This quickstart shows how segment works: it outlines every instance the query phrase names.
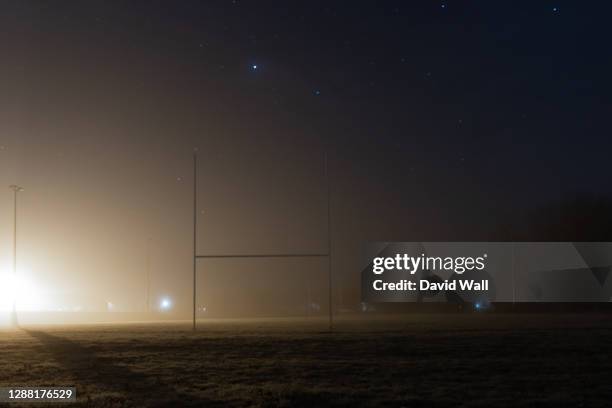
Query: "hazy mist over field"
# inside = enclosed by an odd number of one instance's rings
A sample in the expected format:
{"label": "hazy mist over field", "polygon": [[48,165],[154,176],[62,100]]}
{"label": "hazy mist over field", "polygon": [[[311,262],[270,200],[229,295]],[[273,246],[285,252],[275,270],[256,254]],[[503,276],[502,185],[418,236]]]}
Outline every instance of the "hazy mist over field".
{"label": "hazy mist over field", "polygon": [[[179,316],[186,317],[191,307],[192,217],[192,152],[198,147],[198,254],[326,251],[326,180],[322,158],[328,153],[331,191],[333,298],[337,309],[360,309],[359,274],[365,241],[399,241],[507,239],[505,225],[546,204],[576,193],[608,194],[608,149],[600,148],[611,125],[599,102],[605,98],[606,61],[591,68],[601,47],[584,48],[576,38],[604,38],[580,11],[561,13],[541,7],[529,14],[510,9],[503,13],[486,3],[458,8],[423,3],[415,7],[311,4],[266,7],[240,2],[162,4],[8,1],[0,15],[0,93],[0,187],[15,184],[26,188],[18,197],[18,282],[9,283],[12,270],[13,194],[6,188],[0,198],[0,288],[16,288],[22,310],[105,310],[139,312],[165,305]],[[199,260],[198,307],[215,316],[324,314],[327,304],[325,265],[313,260]],[[507,36],[515,20],[523,22],[521,34]],[[454,21],[467,20],[472,30],[457,30]],[[570,16],[577,16],[573,24],[561,23]],[[542,30],[542,18],[551,28]]]}

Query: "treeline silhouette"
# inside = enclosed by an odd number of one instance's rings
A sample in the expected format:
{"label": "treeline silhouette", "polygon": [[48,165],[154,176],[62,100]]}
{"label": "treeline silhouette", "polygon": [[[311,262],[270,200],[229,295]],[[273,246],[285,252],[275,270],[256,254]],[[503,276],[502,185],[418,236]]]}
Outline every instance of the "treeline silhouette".
{"label": "treeline silhouette", "polygon": [[519,241],[582,242],[607,242],[612,241],[612,196],[581,194],[566,197],[558,201],[538,208],[502,224],[502,228],[494,234],[499,241]]}

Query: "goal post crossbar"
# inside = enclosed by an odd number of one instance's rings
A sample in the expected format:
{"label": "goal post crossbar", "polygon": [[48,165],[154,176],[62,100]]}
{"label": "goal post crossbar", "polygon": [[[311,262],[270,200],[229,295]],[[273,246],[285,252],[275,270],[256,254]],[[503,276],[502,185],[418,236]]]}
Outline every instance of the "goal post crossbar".
{"label": "goal post crossbar", "polygon": [[198,208],[197,171],[198,167],[197,162],[197,148],[193,156],[193,317],[193,329],[195,332],[196,326],[196,313],[197,307],[196,303],[197,293],[197,261],[201,259],[236,259],[241,258],[245,259],[264,258],[327,258],[328,280],[329,329],[332,330],[333,324],[332,281],[332,258],[331,235],[331,211],[330,202],[331,200],[327,154],[325,155],[324,166],[326,180],[327,210],[327,252],[317,253],[279,253],[245,254],[217,254],[197,255],[197,229],[198,221],[197,212]]}
{"label": "goal post crossbar", "polygon": [[321,258],[327,257],[330,255],[326,253],[290,253],[288,254],[222,254],[200,255],[195,256],[196,259],[213,259],[236,258],[314,258],[312,257]]}

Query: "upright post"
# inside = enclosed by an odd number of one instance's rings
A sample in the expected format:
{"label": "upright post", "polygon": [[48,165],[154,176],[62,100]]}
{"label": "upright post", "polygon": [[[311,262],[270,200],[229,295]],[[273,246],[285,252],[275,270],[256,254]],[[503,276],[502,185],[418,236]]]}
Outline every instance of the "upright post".
{"label": "upright post", "polygon": [[193,312],[192,317],[193,331],[197,330],[196,329],[196,286],[197,282],[196,278],[197,258],[197,150],[195,150],[193,157],[193,226]]}
{"label": "upright post", "polygon": [[145,313],[150,313],[150,297],[151,265],[151,239],[152,238],[148,237],[146,247],[146,282],[145,305]]}
{"label": "upright post", "polygon": [[[12,185],[8,187],[14,192],[14,214],[13,245],[13,280],[16,285],[17,283],[17,214],[18,216],[17,207],[17,197],[18,193],[24,191],[24,189],[17,185]],[[14,326],[18,326],[17,309],[17,301],[16,297],[13,297],[11,319],[11,324]]]}
{"label": "upright post", "polygon": [[[16,188],[12,191],[14,191],[14,217],[13,246],[13,281],[16,286],[17,284],[17,194],[19,190]],[[16,304],[17,300],[14,291],[13,296],[11,322],[13,326],[17,326],[17,309]],[[17,290],[14,287],[13,290]]]}
{"label": "upright post", "polygon": [[329,317],[329,330],[331,331],[333,328],[333,320],[332,283],[333,283],[332,276],[332,261],[331,242],[332,238],[331,233],[331,215],[330,182],[327,153],[326,152],[324,161],[327,193],[327,244],[328,266],[328,295]]}

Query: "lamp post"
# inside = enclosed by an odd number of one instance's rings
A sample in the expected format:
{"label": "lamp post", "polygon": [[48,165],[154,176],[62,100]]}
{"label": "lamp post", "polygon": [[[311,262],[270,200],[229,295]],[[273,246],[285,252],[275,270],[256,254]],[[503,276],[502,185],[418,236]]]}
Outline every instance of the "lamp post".
{"label": "lamp post", "polygon": [[[24,188],[17,185],[10,185],[9,187],[14,193],[14,231],[13,237],[14,241],[13,252],[13,279],[15,285],[17,281],[17,197],[18,193],[24,191]],[[17,326],[18,323],[16,307],[16,303],[17,299],[13,296],[12,311],[11,318],[11,322],[13,326]]]}

